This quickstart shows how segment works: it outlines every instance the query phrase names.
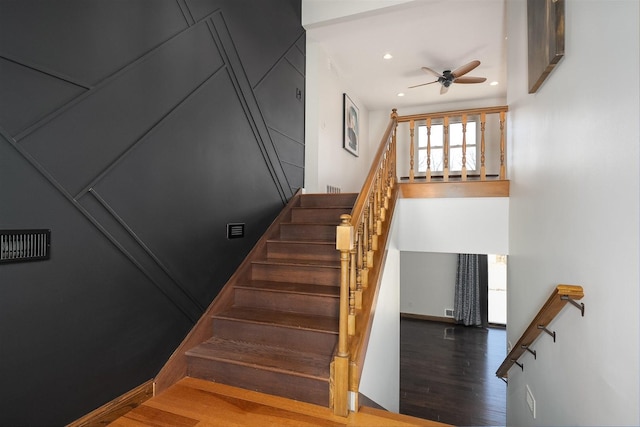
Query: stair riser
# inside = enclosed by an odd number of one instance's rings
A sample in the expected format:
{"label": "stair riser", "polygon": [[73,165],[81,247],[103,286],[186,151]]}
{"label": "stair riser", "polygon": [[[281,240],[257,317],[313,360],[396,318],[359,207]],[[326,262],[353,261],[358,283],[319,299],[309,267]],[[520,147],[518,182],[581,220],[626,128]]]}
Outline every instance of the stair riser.
{"label": "stair riser", "polygon": [[251,342],[274,346],[278,346],[295,349],[303,349],[308,352],[322,354],[332,354],[337,342],[337,334],[286,327],[218,318],[213,318],[213,335],[220,338]]}
{"label": "stair riser", "polygon": [[327,224],[308,224],[286,223],[280,225],[280,238],[284,240],[318,240],[335,241],[336,235],[336,229],[337,223],[333,225]]}
{"label": "stair riser", "polygon": [[340,193],[338,194],[317,194],[303,195],[300,200],[300,207],[316,207],[339,206],[352,207],[354,206],[357,194],[349,193]]}
{"label": "stair riser", "polygon": [[267,257],[271,259],[315,260],[320,261],[339,261],[340,255],[336,249],[334,244],[316,244],[296,243],[276,241],[271,241],[267,243]]}
{"label": "stair riser", "polygon": [[347,214],[351,212],[351,208],[318,208],[312,209],[296,208],[292,210],[291,222],[322,223],[327,223],[336,225],[340,223],[340,216],[343,214]]}
{"label": "stair riser", "polygon": [[310,266],[295,266],[272,264],[264,264],[254,263],[252,266],[252,280],[258,280],[273,281],[291,283],[302,283],[332,286],[340,286],[340,270],[337,268]]}
{"label": "stair riser", "polygon": [[233,386],[307,402],[327,407],[329,403],[329,385],[328,378],[324,380],[307,378],[285,373],[263,370],[251,367],[218,361],[189,357],[188,376],[221,383]]}
{"label": "stair riser", "polygon": [[238,306],[267,309],[325,316],[338,317],[339,313],[339,299],[334,297],[288,293],[236,288],[235,293],[235,304]]}

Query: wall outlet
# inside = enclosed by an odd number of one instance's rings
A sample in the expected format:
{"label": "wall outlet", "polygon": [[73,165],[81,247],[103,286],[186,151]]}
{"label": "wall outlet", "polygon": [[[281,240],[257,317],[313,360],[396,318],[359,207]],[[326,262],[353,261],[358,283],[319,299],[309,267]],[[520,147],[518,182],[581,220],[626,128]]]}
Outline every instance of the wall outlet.
{"label": "wall outlet", "polygon": [[446,308],[444,311],[444,316],[446,317],[453,318],[454,316],[454,310],[450,308]]}
{"label": "wall outlet", "polygon": [[535,399],[528,385],[526,385],[526,401],[532,415],[535,420],[536,417],[536,404]]}

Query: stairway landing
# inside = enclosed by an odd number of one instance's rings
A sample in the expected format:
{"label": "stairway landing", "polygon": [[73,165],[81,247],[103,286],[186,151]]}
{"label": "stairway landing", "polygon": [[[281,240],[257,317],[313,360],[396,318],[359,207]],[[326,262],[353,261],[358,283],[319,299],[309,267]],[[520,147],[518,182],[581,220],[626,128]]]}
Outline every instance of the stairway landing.
{"label": "stairway landing", "polygon": [[109,425],[116,427],[165,426],[304,426],[368,426],[372,427],[431,426],[449,426],[445,424],[366,407],[361,407],[359,412],[350,414],[345,418],[334,415],[331,409],[320,406],[198,379],[186,377],[167,389],[164,393],[150,399]]}

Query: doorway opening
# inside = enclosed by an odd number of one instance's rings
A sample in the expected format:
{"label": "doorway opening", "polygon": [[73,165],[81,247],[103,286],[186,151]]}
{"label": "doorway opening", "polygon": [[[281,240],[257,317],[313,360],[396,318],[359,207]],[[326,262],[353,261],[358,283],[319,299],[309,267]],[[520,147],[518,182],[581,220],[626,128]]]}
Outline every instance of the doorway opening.
{"label": "doorway opening", "polygon": [[488,254],[487,258],[488,270],[488,320],[489,324],[502,325],[506,325],[507,319],[507,255]]}

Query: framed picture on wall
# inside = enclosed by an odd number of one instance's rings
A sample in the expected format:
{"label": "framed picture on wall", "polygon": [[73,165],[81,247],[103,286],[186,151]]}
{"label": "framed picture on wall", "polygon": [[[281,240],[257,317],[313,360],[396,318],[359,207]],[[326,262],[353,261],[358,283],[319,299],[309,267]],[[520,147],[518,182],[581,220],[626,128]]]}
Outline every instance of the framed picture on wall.
{"label": "framed picture on wall", "polygon": [[359,154],[359,110],[345,92],[343,95],[343,148],[352,154],[357,157]]}
{"label": "framed picture on wall", "polygon": [[565,21],[564,0],[527,0],[528,41],[528,73],[529,93],[535,93],[565,54]]}

